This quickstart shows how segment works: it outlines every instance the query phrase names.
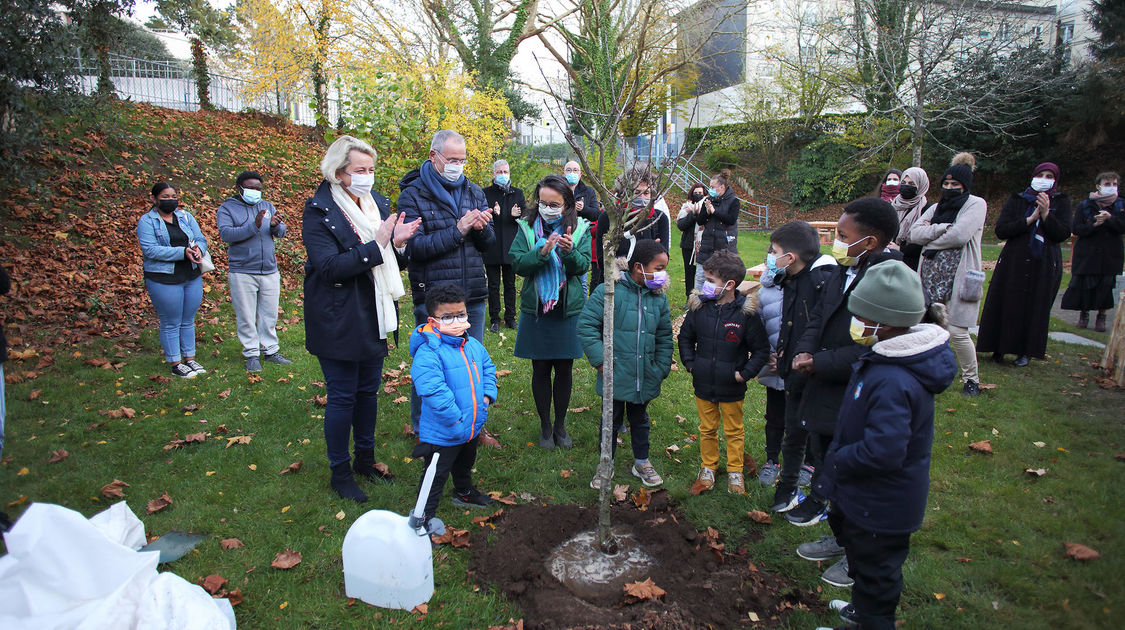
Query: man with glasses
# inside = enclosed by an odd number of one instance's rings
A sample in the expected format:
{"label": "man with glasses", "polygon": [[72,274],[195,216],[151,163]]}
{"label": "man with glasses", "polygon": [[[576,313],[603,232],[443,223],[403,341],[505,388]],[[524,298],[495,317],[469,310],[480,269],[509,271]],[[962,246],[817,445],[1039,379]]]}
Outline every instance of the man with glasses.
{"label": "man with glasses", "polygon": [[[491,223],[492,217],[482,188],[468,181],[462,172],[468,160],[465,139],[454,130],[445,129],[434,134],[428,159],[418,168],[407,173],[400,182],[399,212],[405,214],[405,222],[421,220],[421,227],[404,249],[407,257],[416,326],[428,322],[425,304],[427,288],[439,283],[454,283],[465,292],[470,336],[483,342],[488,287],[481,253],[494,246],[495,234]],[[420,410],[420,400],[416,392],[412,392],[411,414],[413,427],[417,430]]]}
{"label": "man with glasses", "polygon": [[[570,188],[574,194],[576,211],[579,216],[589,221],[592,225],[596,225],[602,213],[594,189],[581,181],[582,172],[580,164],[572,159],[564,165],[564,175]],[[592,243],[591,260],[591,272],[595,278],[594,282],[588,283],[588,274],[583,274],[581,280],[584,291],[591,290],[601,282],[602,267],[600,263],[601,252],[597,250],[597,246]]]}

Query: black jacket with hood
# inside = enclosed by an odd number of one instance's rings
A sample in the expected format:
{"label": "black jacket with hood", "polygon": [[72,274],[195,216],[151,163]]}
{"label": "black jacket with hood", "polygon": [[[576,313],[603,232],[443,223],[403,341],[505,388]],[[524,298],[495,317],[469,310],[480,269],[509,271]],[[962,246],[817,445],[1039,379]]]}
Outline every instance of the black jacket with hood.
{"label": "black jacket with hood", "polygon": [[[730,303],[720,304],[714,300],[704,300],[694,291],[688,301],[689,309],[684,319],[678,339],[681,361],[687,371],[692,374],[695,394],[698,398],[712,402],[730,402],[742,400],[745,396],[748,382],[755,378],[767,362],[770,354],[769,339],[757,309],[757,299],[739,294]],[[735,377],[736,372],[742,375],[743,382],[738,382]]]}

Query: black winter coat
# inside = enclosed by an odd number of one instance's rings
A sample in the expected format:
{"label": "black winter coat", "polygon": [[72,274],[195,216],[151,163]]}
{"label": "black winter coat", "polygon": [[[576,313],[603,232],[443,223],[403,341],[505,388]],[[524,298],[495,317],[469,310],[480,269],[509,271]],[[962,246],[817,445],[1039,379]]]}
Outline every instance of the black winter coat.
{"label": "black winter coat", "polygon": [[[661,244],[668,248],[668,243],[664,242],[665,237],[668,233],[669,227],[669,219],[662,211],[652,208],[652,214],[646,219],[642,220],[641,225],[652,224],[635,234],[637,240],[661,240]],[[594,243],[594,248],[599,254],[603,251],[604,239],[609,229],[609,216],[603,213],[597,221]],[[627,256],[630,244],[627,239],[622,238],[618,244],[615,253],[617,257]]]}
{"label": "black winter coat", "polygon": [[[10,279],[8,274],[2,265],[0,265],[0,295],[6,295],[10,289]],[[0,363],[4,363],[7,359],[7,344],[2,325],[0,323]]]}
{"label": "black winter coat", "polygon": [[491,223],[481,230],[471,230],[463,236],[456,225],[469,209],[488,210],[483,190],[466,179],[459,208],[456,213],[440,202],[421,180],[419,170],[415,169],[406,174],[400,182],[399,212],[404,213],[406,222],[420,219],[424,222],[406,246],[406,254],[409,261],[409,274],[414,305],[424,304],[427,286],[443,282],[452,282],[460,285],[465,291],[469,303],[484,301],[489,295],[481,253],[493,246],[495,234]]}
{"label": "black winter coat", "polygon": [[1034,358],[1045,357],[1051,310],[1061,282],[1062,268],[1060,244],[1070,237],[1071,209],[1067,194],[1058,194],[1051,198],[1047,220],[1042,221],[1045,241],[1041,259],[1032,258],[1029,241],[1033,227],[1028,225],[1025,218],[1029,202],[1018,194],[1013,194],[1005,204],[996,222],[995,231],[997,237],[1006,241],[993,272],[981,316],[977,352],[1024,355]]}
{"label": "black winter coat", "polygon": [[1071,222],[1071,230],[1078,238],[1074,246],[1071,271],[1073,275],[1115,276],[1122,273],[1125,262],[1125,247],[1123,247],[1122,236],[1125,232],[1125,200],[1119,199],[1106,209],[1111,213],[1111,217],[1099,226],[1094,225],[1096,216],[1101,209],[1094,201],[1087,199],[1078,206]]}
{"label": "black winter coat", "polygon": [[725,193],[719,197],[712,199],[713,212],[706,212],[706,205],[695,216],[699,225],[703,226],[699,251],[697,255],[697,263],[701,265],[715,252],[725,249],[738,254],[737,241],[740,204],[732,189],[728,188]]}
{"label": "black winter coat", "polygon": [[869,349],[853,341],[849,333],[852,315],[847,304],[851,292],[859,283],[870,266],[889,259],[901,260],[900,252],[867,253],[868,264],[859,267],[855,278],[844,292],[848,267],[835,266],[824,287],[820,301],[813,310],[806,328],[789,360],[802,352],[813,355],[813,374],[809,375],[804,387],[800,415],[806,431],[832,435],[845,390],[852,373],[852,365]]}
{"label": "black winter coat", "polygon": [[602,213],[595,190],[580,180],[576,185],[573,190],[575,201],[583,200],[583,208],[577,215],[588,220],[595,225]]}
{"label": "black winter coat", "polygon": [[[323,180],[312,198],[306,201],[302,223],[302,237],[306,250],[304,289],[304,319],[307,351],[318,357],[348,361],[364,361],[387,356],[387,343],[379,338],[379,326],[371,268],[383,263],[382,252],[375,242],[362,243],[346,217],[332,198],[330,184]],[[390,207],[386,197],[372,193],[383,219],[389,217]]]}
{"label": "black winter coat", "polygon": [[785,382],[786,390],[793,392],[802,392],[807,379],[806,375],[791,370],[791,359],[796,353],[796,346],[807,327],[813,311],[822,298],[826,286],[838,270],[838,266],[834,263],[815,266],[808,265],[795,275],[785,277],[781,284],[783,291],[782,319],[777,344],[777,373]]}
{"label": "black winter coat", "polygon": [[[703,300],[694,291],[688,302],[689,308],[682,325],[678,339],[681,361],[685,369],[692,374],[695,396],[711,402],[730,402],[742,400],[745,396],[748,382],[758,375],[770,355],[769,339],[757,309],[757,299],[739,295],[730,303],[720,304],[713,300]],[[744,381],[739,383],[735,377],[736,371],[742,375]]]}
{"label": "black winter coat", "polygon": [[485,265],[491,265],[512,264],[512,259],[509,253],[510,248],[519,229],[516,222],[518,218],[512,216],[511,209],[513,205],[518,206],[522,217],[527,209],[524,193],[521,188],[511,187],[504,188],[494,183],[483,189],[488,207],[490,211],[497,203],[501,207],[499,216],[493,214],[492,223],[496,238],[492,246],[482,252],[482,258]]}

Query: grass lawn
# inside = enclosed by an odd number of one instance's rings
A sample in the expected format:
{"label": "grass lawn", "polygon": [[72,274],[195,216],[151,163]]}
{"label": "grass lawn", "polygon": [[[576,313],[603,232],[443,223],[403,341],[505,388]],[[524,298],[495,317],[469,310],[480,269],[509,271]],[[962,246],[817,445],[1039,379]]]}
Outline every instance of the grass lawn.
{"label": "grass lawn", "polygon": [[[408,390],[382,397],[376,453],[400,478],[394,486],[368,487],[372,502],[362,506],[340,500],[328,487],[320,408],[312,400],[323,393],[319,366],[303,349],[303,327],[297,322],[281,333],[284,351],[296,361],[286,369],[270,364],[254,383],[243,370],[229,302],[217,311],[218,324],[201,324],[199,360],[212,371],[192,381],[156,382],[149,377],[165,375],[154,330],[116,344],[56,348],[56,363],[33,380],[9,385],[7,440],[0,475],[0,499],[14,518],[32,501],[56,502],[90,515],[109,506],[99,487],[117,478],[129,482],[125,497],[152,535],[178,528],[207,534],[196,552],[164,568],[193,581],[217,572],[246,595],[235,611],[242,628],[363,627],[415,622],[415,615],[347,604],[339,554],[345,530],[364,510],[377,508],[406,513],[422,466],[408,458],[414,440],[404,435],[410,404],[391,402]],[[1098,389],[1088,364],[1099,357],[1079,348],[1050,342],[1050,359],[1021,370],[982,361],[982,383],[997,385],[972,402],[959,396],[959,385],[938,398],[931,491],[924,528],[914,536],[900,612],[907,628],[1117,628],[1125,589],[1117,546],[1125,542],[1125,489],[1114,480],[1124,464],[1113,457],[1122,450],[1122,394]],[[598,400],[591,368],[579,363],[571,407],[592,407],[569,418],[575,449],[547,453],[531,446],[539,428],[531,405],[529,363],[511,357],[515,331],[485,336],[498,368],[512,371],[500,380],[500,399],[488,423],[505,448],[480,451],[475,477],[481,490],[527,492],[553,503],[594,503],[595,493],[587,484],[595,469]],[[675,370],[651,408],[653,460],[670,494],[697,528],[718,528],[729,549],[745,549],[757,565],[788,575],[828,600],[849,595],[818,580],[822,568],[797,558],[794,547],[827,532],[827,526],[756,525],[745,516],[750,509],[767,509],[773,492],[751,481],[749,496],[738,498],[721,491],[694,498],[687,491],[698,465],[697,446],[685,440],[697,430],[690,378]],[[476,585],[466,571],[471,550],[440,547],[435,553],[437,590],[422,624],[427,627],[484,628],[522,615],[487,585]],[[763,457],[764,391],[754,384],[746,404],[747,451],[760,461]],[[768,240],[763,233],[743,233],[739,247],[748,266],[762,261]],[[1102,559],[1082,564],[1064,557],[1063,541],[1081,542],[1101,552]],[[672,251],[673,313],[683,308],[682,263],[677,250]],[[834,624],[835,617],[798,611],[789,619],[792,629]],[[269,568],[272,558],[288,548],[301,553],[303,561],[288,572]],[[471,516],[444,502],[438,512],[450,524],[469,529]],[[162,449],[171,439],[202,431],[213,437],[177,450]],[[167,491],[174,503],[160,513],[144,515],[145,504]],[[34,370],[35,358],[5,364],[8,375]],[[295,294],[283,300],[284,319],[302,314]],[[408,360],[404,340],[386,361],[390,369]],[[135,409],[135,417],[110,419],[98,412],[123,407]],[[990,438],[994,455],[970,452],[968,443]],[[124,363],[117,372],[85,363],[97,357]],[[237,536],[246,547],[224,552],[218,541]],[[55,449],[67,449],[69,457],[53,465],[45,460]],[[615,482],[637,484],[621,461]],[[224,438],[252,434],[250,443],[228,446]],[[226,285],[210,278],[211,296],[227,294]],[[305,462],[298,474],[278,474],[296,460]],[[1023,473],[1028,467],[1048,469],[1041,479]],[[676,462],[663,449],[679,444]]]}

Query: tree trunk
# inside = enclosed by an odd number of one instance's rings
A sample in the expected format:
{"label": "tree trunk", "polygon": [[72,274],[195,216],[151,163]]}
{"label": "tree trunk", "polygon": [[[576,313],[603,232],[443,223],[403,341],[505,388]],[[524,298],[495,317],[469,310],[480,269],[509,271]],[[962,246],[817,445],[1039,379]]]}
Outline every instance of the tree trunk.
{"label": "tree trunk", "polygon": [[115,87],[111,80],[110,76],[109,47],[107,43],[99,42],[95,47],[98,72],[98,78],[96,91],[100,95],[112,95],[115,91]]}
{"label": "tree trunk", "polygon": [[911,142],[912,152],[912,166],[921,168],[924,136],[925,129],[924,112],[921,112],[923,105],[919,102],[915,104],[915,110],[912,117]]}
{"label": "tree trunk", "polygon": [[600,456],[597,474],[601,481],[598,512],[597,541],[600,550],[604,553],[616,553],[616,543],[611,535],[611,517],[610,510],[613,487],[612,483],[614,462],[613,451],[614,361],[615,295],[615,247],[610,245],[616,242],[615,233],[619,231],[619,220],[611,210],[607,215],[610,221],[610,228],[599,253],[603,264],[604,309],[603,322],[603,361],[602,370],[603,380],[600,449]]}
{"label": "tree trunk", "polygon": [[192,55],[192,75],[196,85],[197,97],[201,110],[214,110],[209,94],[210,76],[208,70],[205,50],[202,41],[197,37],[192,37],[190,42]]}
{"label": "tree trunk", "polygon": [[1114,380],[1118,387],[1125,388],[1125,309],[1122,305],[1125,298],[1125,291],[1122,291],[1118,299],[1118,305],[1111,331],[1101,363],[1101,367],[1106,371],[1108,376]]}
{"label": "tree trunk", "polygon": [[317,48],[315,60],[312,67],[312,77],[316,115],[316,128],[322,131],[328,128],[329,124],[328,91],[328,82],[326,65],[328,57],[328,44],[330,17],[326,9],[322,8],[317,16],[316,37]]}

